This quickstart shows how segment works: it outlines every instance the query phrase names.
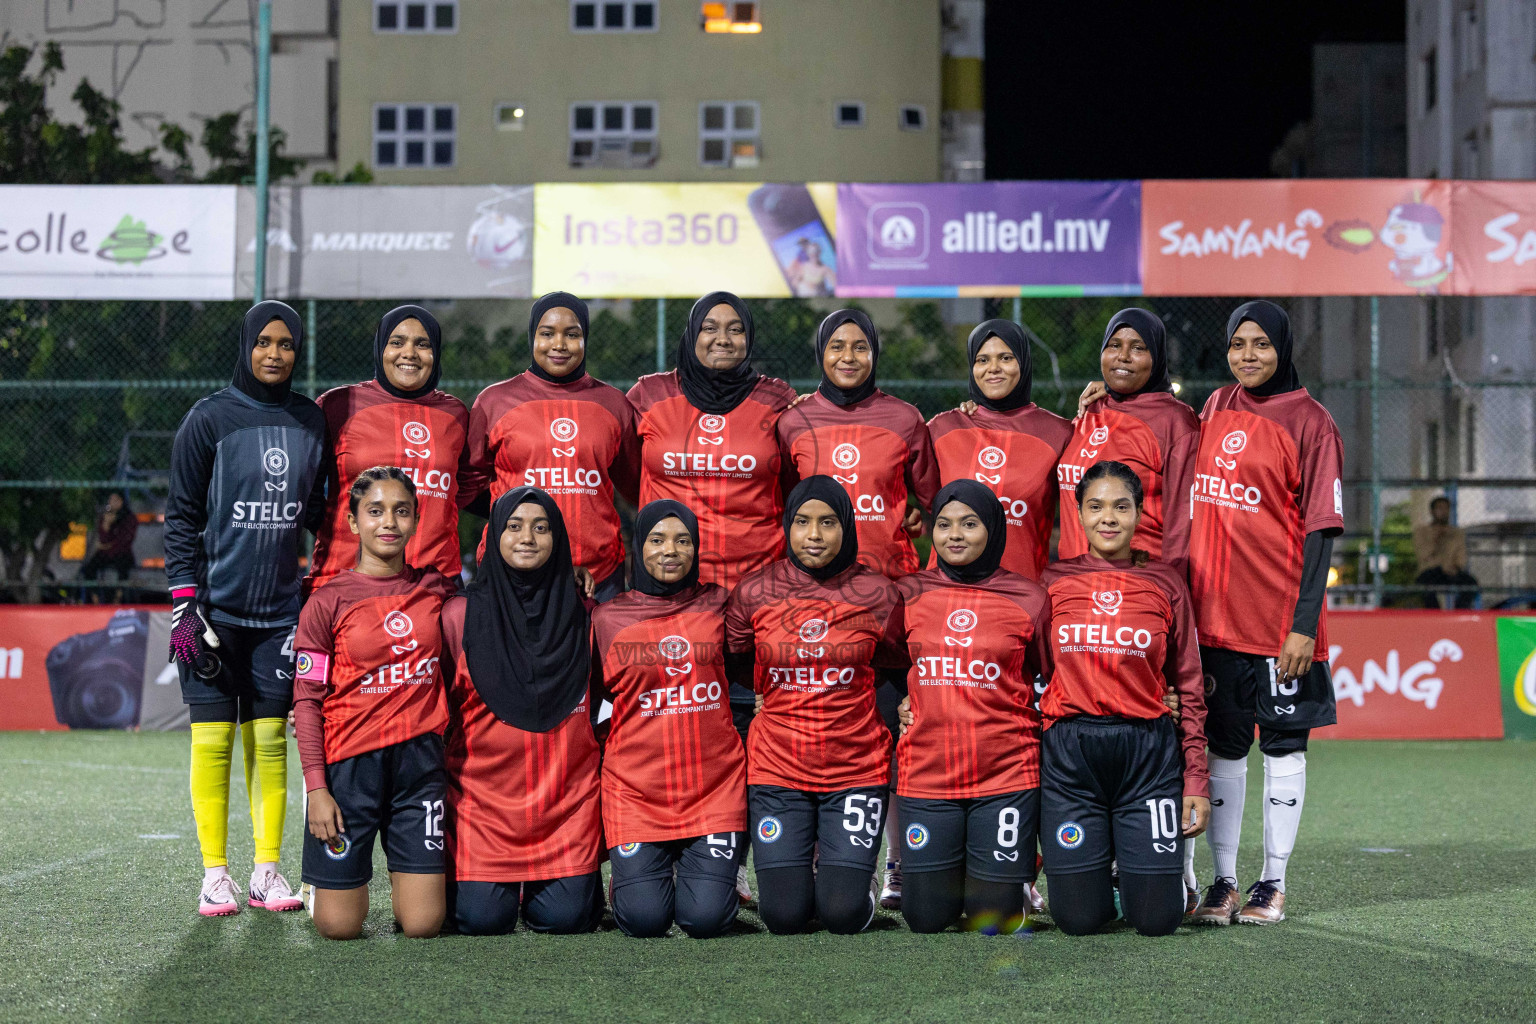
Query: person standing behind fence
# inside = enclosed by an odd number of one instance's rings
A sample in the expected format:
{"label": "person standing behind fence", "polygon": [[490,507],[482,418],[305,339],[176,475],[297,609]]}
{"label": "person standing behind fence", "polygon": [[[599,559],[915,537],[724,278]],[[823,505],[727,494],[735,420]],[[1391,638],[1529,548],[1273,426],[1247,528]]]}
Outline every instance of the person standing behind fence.
{"label": "person standing behind fence", "polygon": [[[116,570],[119,582],[127,582],[136,566],[133,548],[138,528],[138,521],[123,492],[113,491],[108,495],[107,502],[97,521],[97,548],[81,568],[79,575],[82,580],[95,581],[105,569]],[[93,596],[98,602],[100,594],[98,590]]]}
{"label": "person standing behind fence", "polygon": [[[1468,559],[1465,530],[1450,524],[1451,502],[1446,496],[1440,495],[1430,501],[1431,522],[1417,527],[1413,530],[1413,543],[1419,572],[1415,580],[1417,584],[1433,587],[1477,587],[1478,581],[1467,572]],[[1455,609],[1471,609],[1478,597],[1474,590],[1452,592]],[[1441,607],[1439,595],[1435,590],[1426,590],[1423,596],[1424,608],[1437,609]]]}
{"label": "person standing behind fence", "polygon": [[1032,366],[1029,345],[1020,326],[1009,320],[995,319],[982,322],[971,332],[967,344],[970,400],[962,408],[938,414],[929,425],[943,481],[972,478],[985,484],[1003,501],[1008,537],[1001,567],[1037,583],[1049,559],[1049,545],[1057,499],[1055,474],[1058,460],[1073,430],[1069,421],[1032,403]]}
{"label": "person standing behind fence", "polygon": [[[1215,879],[1192,916],[1195,924],[1274,923],[1284,919],[1287,862],[1294,846],[1305,798],[1307,744],[1310,730],[1336,722],[1335,698],[1329,671],[1325,591],[1333,538],[1342,532],[1342,441],[1331,415],[1303,389],[1292,362],[1292,336],[1288,314],[1273,303],[1261,300],[1241,304],[1227,320],[1227,361],[1238,382],[1215,391],[1204,406],[1194,482],[1189,570],[1207,686],[1212,815],[1208,839],[1215,863]],[[1257,724],[1264,764],[1263,871],[1240,908],[1236,868],[1246,785],[1247,759]]]}
{"label": "person standing behind fence", "polygon": [[469,414],[461,400],[437,389],[442,371],[441,327],[431,313],[419,306],[404,305],[387,312],[378,324],[373,341],[374,380],[328,390],[316,402],[325,416],[329,455],[323,470],[329,501],[326,517],[316,535],[310,574],[304,581],[306,596],[338,574],[356,568],[360,542],[348,525],[348,483],[373,466],[398,466],[413,480],[418,508],[417,529],[406,550],[406,563],[422,568],[431,567],[449,578],[457,577],[461,567],[458,528],[458,511]]}
{"label": "person standing behind fence", "polygon": [[302,905],[277,869],[286,812],[286,719],[292,699],[295,658],[292,644],[300,608],[299,550],[303,528],[316,529],[324,512],[325,420],[314,401],[290,391],[292,373],[304,336],[298,313],[282,302],[262,301],[245,313],[232,385],[198,402],[182,421],[174,438],[165,522],[165,565],[172,601],[170,648],[191,718],[191,798],[205,870],[198,911],[207,917],[239,913],[238,887],[227,871],[228,791],[236,722],[240,727],[255,846],[248,905],[273,910],[296,910]]}
{"label": "person standing behind fence", "polygon": [[1087,553],[1090,545],[1077,515],[1075,488],[1085,470],[1096,462],[1117,461],[1133,469],[1142,483],[1145,502],[1134,539],[1137,549],[1183,572],[1188,553],[1190,488],[1199,438],[1199,419],[1191,408],[1173,395],[1167,363],[1166,329],[1158,315],[1134,306],[1117,312],[1107,324],[1101,351],[1102,382],[1094,382],[1083,392],[1073,434],[1057,466],[1061,508],[1058,556],[1063,561]]}
{"label": "person standing behind fence", "polygon": [[493,496],[515,487],[535,486],[552,496],[568,525],[574,564],[590,572],[597,582],[597,600],[604,601],[624,591],[623,545],[620,519],[614,504],[615,489],[628,501],[637,503],[640,456],[634,408],[622,392],[588,374],[584,363],[589,321],[587,303],[566,292],[552,292],[536,300],[529,317],[530,369],[482,391],[471,408],[468,445],[471,473],[461,486],[471,500],[488,488]]}

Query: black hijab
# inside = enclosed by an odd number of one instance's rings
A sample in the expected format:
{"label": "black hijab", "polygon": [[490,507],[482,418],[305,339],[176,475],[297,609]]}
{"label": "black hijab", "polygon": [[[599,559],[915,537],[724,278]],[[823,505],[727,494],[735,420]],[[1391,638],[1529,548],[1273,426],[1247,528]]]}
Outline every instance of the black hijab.
{"label": "black hijab", "polygon": [[[563,518],[552,497],[536,487],[519,487],[506,492],[494,503],[486,530],[484,555],[473,581],[467,587],[463,646],[471,680],[485,705],[503,722],[528,732],[547,732],[562,722],[579,704],[587,690],[590,659],[588,613],[575,584],[570,546]],[[515,570],[501,557],[499,539],[515,508],[526,502],[537,503],[548,513],[554,548],[544,565],[532,571]]]}
{"label": "black hijab", "polygon": [[[875,393],[880,347],[878,334],[873,323],[865,313],[852,309],[839,309],[828,315],[821,323],[818,329],[816,344],[816,356],[822,379],[818,389],[822,395],[839,406],[851,405],[866,398]],[[844,389],[833,384],[824,370],[824,353],[831,336],[838,328],[849,322],[859,327],[869,341],[871,352],[871,370],[864,382],[852,389]]]}
{"label": "black hijab", "polygon": [[[1029,344],[1018,324],[1006,319],[991,319],[978,324],[969,336],[967,343],[968,365],[971,369],[968,379],[969,396],[978,406],[999,412],[1011,411],[1028,405],[1032,400],[1032,362]],[[992,400],[983,393],[974,376],[974,365],[981,349],[991,336],[996,336],[1010,348],[1020,366],[1020,378],[1012,391],[1000,399]]]}
{"label": "black hijab", "polygon": [[302,321],[297,312],[285,303],[274,300],[265,300],[255,304],[247,311],[242,322],[239,353],[232,380],[233,387],[256,401],[269,404],[283,404],[291,393],[292,376],[274,385],[268,385],[257,379],[251,368],[251,357],[261,332],[272,321],[282,321],[292,335],[297,367],[297,356],[301,353],[304,334]]}
{"label": "black hijab", "polygon": [[1276,351],[1278,361],[1274,374],[1262,384],[1244,389],[1252,396],[1263,397],[1299,390],[1301,385],[1292,360],[1293,342],[1288,314],[1280,306],[1265,300],[1255,300],[1242,304],[1233,311],[1227,322],[1226,339],[1229,345],[1232,337],[1243,321],[1250,321],[1262,328]]}
{"label": "black hijab", "polygon": [[[785,533],[787,558],[796,568],[819,580],[830,579],[847,569],[856,561],[858,550],[856,528],[851,501],[845,489],[829,475],[814,475],[801,480],[794,488],[786,502],[783,523]],[[789,543],[789,533],[795,515],[803,504],[813,500],[822,500],[833,510],[842,525],[842,546],[829,564],[820,568],[809,568],[799,561]]]}
{"label": "black hijab", "polygon": [[[424,308],[414,305],[402,305],[386,313],[381,319],[375,333],[373,351],[375,379],[386,392],[395,397],[406,400],[415,400],[423,397],[435,390],[441,378],[442,356],[441,328],[433,315]],[[433,364],[427,381],[423,387],[408,391],[397,388],[388,381],[383,364],[383,355],[389,339],[396,327],[405,320],[414,318],[420,321],[426,331],[433,354]]]}
{"label": "black hijab", "polygon": [[954,566],[945,561],[935,548],[935,558],[944,574],[953,580],[963,583],[979,583],[994,574],[1000,566],[1006,544],[1006,525],[1003,507],[999,499],[988,487],[973,479],[962,478],[945,485],[938,493],[933,504],[933,514],[935,519],[950,502],[958,501],[974,510],[987,531],[987,541],[982,553],[975,561],[963,566]]}
{"label": "black hijab", "polygon": [[1152,360],[1151,371],[1147,380],[1140,388],[1129,394],[1121,394],[1107,387],[1108,397],[1117,402],[1140,394],[1172,391],[1172,385],[1167,366],[1166,330],[1163,321],[1155,314],[1145,309],[1130,307],[1119,311],[1110,320],[1106,327],[1101,352],[1108,344],[1113,334],[1123,327],[1129,327],[1136,331],[1146,344]]}
{"label": "black hijab", "polygon": [[[750,365],[755,335],[754,321],[745,302],[733,293],[717,291],[703,296],[693,305],[679,345],[677,364],[679,386],[692,406],[704,413],[725,414],[737,407],[753,390],[762,375]],[[728,370],[716,370],[704,366],[697,357],[696,345],[699,332],[710,310],[721,303],[730,305],[743,322],[746,338],[746,351],[741,362]]]}
{"label": "black hijab", "polygon": [[570,373],[559,377],[551,375],[540,366],[532,355],[537,328],[543,316],[552,308],[566,308],[575,315],[580,325],[585,345],[589,332],[589,313],[587,305],[582,299],[568,292],[558,291],[545,294],[535,301],[530,313],[528,332],[530,347],[530,371],[536,376],[555,384],[571,384],[585,376],[585,347],[582,360]]}
{"label": "black hijab", "polygon": [[[658,597],[670,597],[695,587],[698,583],[700,569],[699,530],[696,516],[683,504],[674,500],[664,499],[647,503],[637,514],[632,539],[633,565],[633,588],[641,593]],[[668,518],[677,518],[692,536],[695,550],[692,567],[682,579],[671,583],[662,582],[651,575],[644,564],[644,544],[651,530],[659,523]]]}

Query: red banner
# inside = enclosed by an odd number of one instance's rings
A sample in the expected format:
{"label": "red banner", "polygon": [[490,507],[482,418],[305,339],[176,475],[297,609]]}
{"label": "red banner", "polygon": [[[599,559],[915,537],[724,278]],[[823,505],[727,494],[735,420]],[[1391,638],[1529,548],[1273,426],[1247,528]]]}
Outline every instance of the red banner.
{"label": "red banner", "polygon": [[1388,610],[1364,612],[1329,612],[1330,662],[1338,708],[1338,725],[1317,733],[1320,739],[1496,739],[1504,737],[1494,615],[1483,614]]}
{"label": "red banner", "polygon": [[1536,182],[1455,182],[1453,186],[1453,218],[1452,247],[1461,262],[1456,267],[1455,292],[1469,295],[1536,294]]}
{"label": "red banner", "polygon": [[[164,667],[164,624],[153,624],[150,609],[118,606],[13,606],[0,608],[0,730],[58,730],[68,728],[130,728],[138,725],[146,688],[146,675],[156,680]],[[153,646],[158,657],[148,656]]]}

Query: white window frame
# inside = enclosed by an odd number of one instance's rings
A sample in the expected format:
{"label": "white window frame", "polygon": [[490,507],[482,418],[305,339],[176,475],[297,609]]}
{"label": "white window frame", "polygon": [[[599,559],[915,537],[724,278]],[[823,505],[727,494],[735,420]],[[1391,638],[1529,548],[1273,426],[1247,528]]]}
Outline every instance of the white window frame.
{"label": "white window frame", "polygon": [[[757,101],[722,101],[703,101],[699,105],[699,162],[701,166],[723,168],[757,166],[762,156],[761,133],[761,104]],[[725,127],[721,129],[711,129],[706,126],[706,113],[709,108],[723,108],[725,116]],[[749,131],[735,128],[737,109],[751,109],[754,127]],[[723,160],[709,160],[705,154],[706,143],[717,140],[723,143]],[[735,151],[736,144],[745,142],[753,143],[755,155],[750,158],[738,160]]]}
{"label": "white window frame", "polygon": [[[457,130],[460,122],[458,107],[456,103],[375,103],[372,109],[372,132],[371,165],[376,169],[389,170],[425,171],[450,169],[456,166],[458,153]],[[407,108],[421,108],[424,113],[424,128],[420,131],[409,131],[405,128]],[[444,141],[450,142],[453,147],[453,159],[446,163],[437,163],[434,158],[435,144]],[[424,162],[420,164],[406,163],[406,145],[413,142],[422,142]],[[395,159],[394,163],[380,163],[378,146],[382,142],[396,143]],[[446,131],[435,128],[437,112],[444,109],[452,110],[453,129]],[[379,129],[379,111],[392,108],[395,113],[395,129],[388,131]]]}
{"label": "white window frame", "polygon": [[[461,18],[459,0],[374,0],[372,18],[373,31],[377,34],[457,34]],[[407,6],[422,5],[427,12],[427,25],[423,28],[406,28],[405,23]],[[435,27],[437,8],[451,8],[454,13],[452,29]],[[379,24],[379,9],[388,7],[396,8],[396,26],[392,28],[381,28]]]}
{"label": "white window frame", "polygon": [[[571,103],[568,116],[568,165],[574,168],[606,168],[635,169],[653,166],[659,157],[658,133],[659,123],[659,103],[654,100],[629,101],[611,100],[586,100]],[[623,108],[623,126],[619,129],[604,128],[606,109]],[[636,108],[650,108],[652,126],[644,131],[633,128]],[[582,108],[591,108],[593,112],[593,129],[580,129],[577,125],[577,111]],[[591,142],[591,153],[584,157],[577,157],[577,144]],[[648,156],[636,157],[636,143],[649,143]]]}
{"label": "white window frame", "polygon": [[[568,25],[571,31],[580,34],[646,33],[658,31],[661,11],[661,0],[570,0]],[[604,8],[611,4],[621,4],[624,9],[624,27],[604,27]],[[576,18],[577,8],[590,5],[594,10],[594,24],[591,28],[577,26]],[[652,22],[649,26],[635,27],[635,10],[636,6],[649,6],[652,12]]]}
{"label": "white window frame", "polygon": [[[833,116],[834,126],[841,129],[861,129],[867,126],[866,104],[862,101],[846,100],[838,100],[833,103]],[[856,122],[845,122],[842,118],[842,112],[844,107],[855,107],[858,111],[858,118]]]}
{"label": "white window frame", "polygon": [[[918,132],[926,131],[928,126],[926,107],[920,104],[902,104],[898,110],[898,126],[901,131]],[[914,125],[908,125],[906,116],[908,111],[916,111],[918,116],[918,123]]]}

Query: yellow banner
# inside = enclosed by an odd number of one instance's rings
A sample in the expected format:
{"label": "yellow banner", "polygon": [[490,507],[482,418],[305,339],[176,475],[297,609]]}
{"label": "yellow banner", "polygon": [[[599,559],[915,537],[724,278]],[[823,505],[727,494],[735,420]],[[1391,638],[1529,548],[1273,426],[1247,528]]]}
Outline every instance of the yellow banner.
{"label": "yellow banner", "polygon": [[725,183],[719,184],[548,184],[535,185],[534,293],[565,290],[587,297],[695,297],[713,290],[728,290],[746,297],[831,296],[836,286],[835,224],[836,186],[830,183],[800,184]]}

